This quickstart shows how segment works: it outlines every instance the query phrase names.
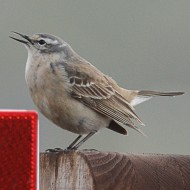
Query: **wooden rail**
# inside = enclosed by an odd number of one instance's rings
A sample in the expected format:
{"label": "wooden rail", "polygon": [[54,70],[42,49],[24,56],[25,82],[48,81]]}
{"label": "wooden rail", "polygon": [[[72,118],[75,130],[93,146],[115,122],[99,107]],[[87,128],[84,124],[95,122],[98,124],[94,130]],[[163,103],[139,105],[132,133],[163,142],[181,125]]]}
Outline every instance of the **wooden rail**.
{"label": "wooden rail", "polygon": [[190,190],[190,155],[173,155],[151,154],[126,154],[114,152],[103,152],[92,150],[85,150],[81,151],[75,151],[56,153],[40,153],[40,190]]}

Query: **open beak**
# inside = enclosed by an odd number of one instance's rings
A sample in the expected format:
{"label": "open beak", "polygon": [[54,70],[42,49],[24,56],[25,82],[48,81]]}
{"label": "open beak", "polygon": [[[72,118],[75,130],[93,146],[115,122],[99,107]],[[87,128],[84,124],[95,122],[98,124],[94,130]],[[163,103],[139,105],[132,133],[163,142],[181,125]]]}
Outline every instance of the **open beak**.
{"label": "open beak", "polygon": [[[23,35],[24,34],[18,33],[18,32],[11,31],[11,32],[20,36],[26,40],[19,39],[14,37],[15,37],[9,36],[11,38],[22,43],[28,45],[28,44],[33,44],[31,39],[30,39],[29,36],[26,35]],[[27,41],[26,41],[27,40]]]}

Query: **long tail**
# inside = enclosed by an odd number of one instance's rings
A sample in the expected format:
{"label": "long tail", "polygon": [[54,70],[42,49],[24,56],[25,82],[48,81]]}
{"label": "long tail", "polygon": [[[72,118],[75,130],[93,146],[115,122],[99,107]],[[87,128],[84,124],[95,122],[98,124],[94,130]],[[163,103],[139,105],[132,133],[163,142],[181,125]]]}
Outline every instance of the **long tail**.
{"label": "long tail", "polygon": [[141,90],[143,91],[138,91],[137,94],[131,102],[131,105],[134,106],[138,105],[139,104],[152,98],[152,97],[159,96],[171,96],[173,97],[184,94],[184,92],[161,92],[157,91]]}
{"label": "long tail", "polygon": [[156,91],[142,90],[143,91],[139,91],[138,94],[138,95],[143,96],[173,96],[173,97],[184,94],[184,92],[162,92]]}

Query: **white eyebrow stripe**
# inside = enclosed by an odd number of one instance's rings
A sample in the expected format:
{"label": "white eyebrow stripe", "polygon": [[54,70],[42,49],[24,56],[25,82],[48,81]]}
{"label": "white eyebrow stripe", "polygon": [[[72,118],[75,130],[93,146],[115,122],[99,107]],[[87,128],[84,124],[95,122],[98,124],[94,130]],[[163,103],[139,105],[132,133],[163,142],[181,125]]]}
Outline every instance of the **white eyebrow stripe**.
{"label": "white eyebrow stripe", "polygon": [[54,40],[46,38],[40,38],[43,39],[47,44],[51,44],[54,45],[58,44],[58,41],[56,40]]}
{"label": "white eyebrow stripe", "polygon": [[60,44],[59,47],[64,47],[68,45],[64,43],[62,44]]}

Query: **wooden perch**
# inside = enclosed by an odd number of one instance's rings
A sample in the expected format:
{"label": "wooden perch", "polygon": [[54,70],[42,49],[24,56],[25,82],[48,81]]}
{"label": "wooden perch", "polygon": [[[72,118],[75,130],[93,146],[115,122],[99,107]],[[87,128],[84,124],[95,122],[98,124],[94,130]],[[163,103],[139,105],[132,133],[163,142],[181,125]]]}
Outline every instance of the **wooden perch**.
{"label": "wooden perch", "polygon": [[40,153],[40,190],[190,190],[190,155],[185,156],[181,155],[144,154],[124,154],[113,152],[103,152],[92,150],[85,150],[81,151],[75,151],[56,153]]}

